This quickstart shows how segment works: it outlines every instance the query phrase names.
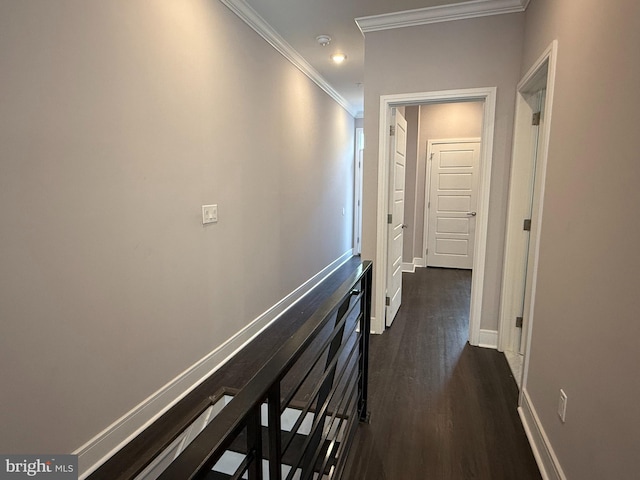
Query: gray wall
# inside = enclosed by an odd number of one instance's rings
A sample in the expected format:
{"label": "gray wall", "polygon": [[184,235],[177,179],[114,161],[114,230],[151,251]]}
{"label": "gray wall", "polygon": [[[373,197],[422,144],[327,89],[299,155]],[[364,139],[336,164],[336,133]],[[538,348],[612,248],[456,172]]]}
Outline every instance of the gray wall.
{"label": "gray wall", "polygon": [[[623,0],[604,4],[596,0],[532,0],[526,15],[526,32],[522,73],[526,71],[553,40],[558,39],[558,65],[552,117],[529,374],[526,388],[567,477],[571,479],[637,478],[640,467],[640,458],[638,454],[640,415],[639,337],[640,230],[637,220],[640,197],[640,163],[635,139],[640,131],[640,64],[638,53],[640,42],[640,8],[636,0]],[[562,425],[556,413],[560,387],[566,391],[568,398],[566,423]]]}
{"label": "gray wall", "polygon": [[497,86],[497,97],[493,167],[492,171],[489,225],[481,329],[497,330],[507,194],[515,95],[515,88],[520,76],[524,14],[510,14],[367,33],[365,37],[365,145],[363,239],[363,258],[375,259],[376,243],[377,176],[379,107],[380,95]]}
{"label": "gray wall", "polygon": [[413,261],[413,258],[425,258],[426,243],[424,237],[425,194],[429,194],[426,184],[427,174],[426,170],[427,146],[429,140],[480,137],[482,132],[482,123],[484,106],[483,102],[459,102],[457,103],[448,103],[423,105],[419,107],[419,129],[418,150],[416,157],[416,165],[410,178],[408,174],[407,183],[413,184],[414,200],[413,204],[409,205],[410,211],[405,206],[405,214],[411,222],[406,230],[410,243],[405,242],[405,247],[403,254],[407,261]]}
{"label": "gray wall", "polygon": [[[353,157],[354,119],[218,1],[182,0],[85,2],[80,0],[34,1],[0,0],[0,105],[0,225],[0,382],[2,386],[0,452],[71,452],[208,353],[352,247]],[[220,223],[204,228],[201,223],[201,204],[218,203]]]}

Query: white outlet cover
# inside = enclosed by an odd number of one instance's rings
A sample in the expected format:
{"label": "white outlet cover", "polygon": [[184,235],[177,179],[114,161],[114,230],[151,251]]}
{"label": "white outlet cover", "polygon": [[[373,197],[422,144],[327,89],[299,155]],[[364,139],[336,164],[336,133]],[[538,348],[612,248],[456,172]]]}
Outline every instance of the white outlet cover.
{"label": "white outlet cover", "polygon": [[218,222],[218,208],[217,203],[213,205],[202,205],[202,221],[203,225],[214,223]]}

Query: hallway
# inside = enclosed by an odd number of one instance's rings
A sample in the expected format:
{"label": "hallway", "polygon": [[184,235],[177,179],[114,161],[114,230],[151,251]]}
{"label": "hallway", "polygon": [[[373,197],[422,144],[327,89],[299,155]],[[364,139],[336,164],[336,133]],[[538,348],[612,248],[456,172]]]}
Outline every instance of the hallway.
{"label": "hallway", "polygon": [[516,410],[518,391],[504,355],[498,351],[468,346],[468,319],[471,272],[464,270],[421,268],[414,274],[403,274],[403,303],[392,327],[382,335],[371,337],[369,384],[370,424],[359,426],[343,478],[351,480],[398,480],[449,479],[524,480],[541,478]]}

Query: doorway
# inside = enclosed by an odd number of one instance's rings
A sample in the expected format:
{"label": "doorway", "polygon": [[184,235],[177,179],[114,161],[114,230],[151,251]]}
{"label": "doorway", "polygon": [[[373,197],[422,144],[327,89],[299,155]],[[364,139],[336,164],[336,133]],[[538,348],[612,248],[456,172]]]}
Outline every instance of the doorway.
{"label": "doorway", "polygon": [[391,128],[392,108],[410,105],[425,105],[452,102],[461,102],[478,101],[484,103],[482,122],[480,162],[478,176],[478,199],[476,221],[476,239],[473,251],[473,270],[478,273],[472,278],[469,323],[469,340],[472,345],[480,345],[480,324],[487,236],[491,167],[494,131],[496,95],[496,87],[389,95],[380,96],[380,127],[379,135],[377,229],[376,273],[374,297],[376,317],[372,319],[372,331],[383,332],[385,324],[384,314],[387,291],[387,262],[389,250],[387,221],[389,197],[390,164],[388,160],[388,154],[390,146],[390,136],[386,134]]}
{"label": "doorway", "polygon": [[499,350],[504,351],[518,385],[521,389],[526,383],[530,337],[533,322],[535,289],[537,275],[538,253],[542,213],[553,94],[557,45],[555,41],[545,52],[518,84],[507,220],[498,343]]}

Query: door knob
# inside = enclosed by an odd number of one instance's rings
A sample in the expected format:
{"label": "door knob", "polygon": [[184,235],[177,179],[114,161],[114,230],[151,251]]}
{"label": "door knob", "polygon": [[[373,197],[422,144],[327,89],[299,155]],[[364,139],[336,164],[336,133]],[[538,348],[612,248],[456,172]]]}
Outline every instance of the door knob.
{"label": "door knob", "polygon": [[466,215],[469,216],[475,216],[478,214],[475,211],[473,212],[467,212]]}
{"label": "door knob", "polygon": [[402,224],[401,226],[404,230],[405,229],[408,227],[406,224]]}

